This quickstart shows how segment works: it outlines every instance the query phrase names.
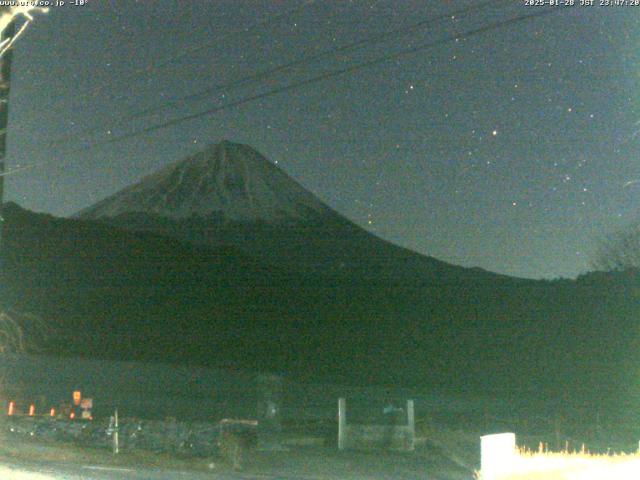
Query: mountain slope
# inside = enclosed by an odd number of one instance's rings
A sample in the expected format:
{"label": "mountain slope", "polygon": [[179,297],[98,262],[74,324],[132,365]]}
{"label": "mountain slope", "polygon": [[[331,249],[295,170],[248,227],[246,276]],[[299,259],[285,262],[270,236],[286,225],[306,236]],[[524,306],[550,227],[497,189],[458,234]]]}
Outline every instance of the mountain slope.
{"label": "mountain slope", "polygon": [[188,158],[170,165],[77,214],[75,218],[100,221],[131,230],[156,232],[174,238],[212,246],[232,245],[268,264],[276,265],[314,275],[346,276],[353,278],[363,277],[402,281],[455,281],[466,278],[498,277],[478,269],[465,269],[421,255],[378,238],[345,218],[324,204],[256,151],[247,146],[224,141]]}
{"label": "mountain slope", "polygon": [[548,398],[569,395],[569,400],[600,397],[623,399],[633,394],[635,366],[640,360],[635,332],[640,308],[640,277],[592,276],[576,281],[544,282],[494,278],[420,284],[385,282],[374,279],[331,279],[310,276],[268,266],[234,249],[198,246],[150,233],[131,232],[104,224],[37,215],[10,204],[4,208],[5,232],[1,253],[3,260],[1,298],[5,306],[38,314],[51,328],[43,349],[48,353],[219,366],[283,372],[312,381],[348,382],[354,384],[411,384],[426,388],[493,395]]}

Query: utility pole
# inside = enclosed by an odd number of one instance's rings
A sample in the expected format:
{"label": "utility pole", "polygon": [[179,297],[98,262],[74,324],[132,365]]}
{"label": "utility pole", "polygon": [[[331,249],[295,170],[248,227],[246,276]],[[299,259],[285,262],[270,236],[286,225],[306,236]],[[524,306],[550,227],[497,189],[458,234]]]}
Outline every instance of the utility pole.
{"label": "utility pole", "polygon": [[[0,58],[0,251],[1,253],[2,247],[4,218],[2,218],[4,202],[4,184],[5,162],[7,139],[8,113],[11,70],[11,66],[13,53],[13,49],[9,48]],[[0,34],[0,42],[13,37],[15,33],[15,22],[12,21]],[[2,257],[0,252],[0,268],[2,267]]]}

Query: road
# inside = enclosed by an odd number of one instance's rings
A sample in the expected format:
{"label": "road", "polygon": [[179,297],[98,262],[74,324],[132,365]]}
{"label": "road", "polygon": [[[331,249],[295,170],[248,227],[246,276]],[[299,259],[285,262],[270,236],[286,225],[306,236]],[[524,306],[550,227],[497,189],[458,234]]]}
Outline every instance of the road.
{"label": "road", "polygon": [[[0,479],[5,480],[339,480],[371,480],[383,478],[396,478],[393,474],[380,476],[363,475],[359,472],[352,472],[338,476],[282,474],[272,474],[216,472],[193,472],[139,468],[107,467],[87,465],[79,465],[59,463],[10,463],[4,462],[0,467]],[[471,475],[450,471],[429,472],[425,471],[420,478],[432,480],[471,480]],[[403,474],[397,478],[406,478]]]}
{"label": "road", "polygon": [[[128,466],[99,466],[75,462],[51,461],[32,461],[6,457],[0,460],[0,480],[192,480],[385,480],[391,478],[395,480],[471,480],[474,474],[470,469],[459,466],[433,451],[420,454],[398,454],[387,452],[341,452],[329,447],[286,452],[260,453],[253,456],[247,469],[240,472],[233,472],[223,466],[218,466],[208,471],[182,471],[175,469]],[[13,469],[8,474],[6,468]],[[200,463],[201,468],[207,465]]]}
{"label": "road", "polygon": [[290,477],[236,473],[199,472],[166,471],[151,469],[142,469],[115,467],[107,467],[88,465],[79,465],[49,462],[45,463],[10,463],[4,462],[0,469],[0,476],[4,480],[118,480],[126,479],[131,480],[247,480],[273,480],[277,479],[296,480],[307,480],[303,477]]}

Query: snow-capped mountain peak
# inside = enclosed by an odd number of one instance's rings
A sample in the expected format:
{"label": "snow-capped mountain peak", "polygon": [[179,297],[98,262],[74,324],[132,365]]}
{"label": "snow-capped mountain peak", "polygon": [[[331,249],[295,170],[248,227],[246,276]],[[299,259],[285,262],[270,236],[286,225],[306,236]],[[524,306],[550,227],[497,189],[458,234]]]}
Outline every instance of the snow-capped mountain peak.
{"label": "snow-capped mountain peak", "polygon": [[198,217],[203,218],[214,218],[237,222],[257,222],[276,223],[308,220],[318,215],[327,215],[331,210],[312,194],[255,150],[248,146],[227,141],[222,141],[180,161],[167,166],[119,192],[80,212],[77,216],[86,219],[113,218],[123,214],[144,213],[176,220]]}

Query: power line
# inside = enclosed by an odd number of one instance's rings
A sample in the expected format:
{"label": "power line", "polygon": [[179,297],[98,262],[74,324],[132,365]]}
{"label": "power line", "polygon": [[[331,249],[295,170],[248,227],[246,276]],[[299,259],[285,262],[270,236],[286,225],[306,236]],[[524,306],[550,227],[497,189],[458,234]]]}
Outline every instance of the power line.
{"label": "power line", "polygon": [[[191,55],[210,47],[213,42],[206,42],[208,43],[182,48],[178,52],[156,62],[121,73],[118,77],[118,83],[127,80],[131,81],[142,80],[147,77],[138,78],[143,75],[148,76],[150,71],[164,68],[171,64],[176,62],[187,55]],[[315,2],[317,0],[305,0],[302,4],[284,12],[276,15],[267,17],[250,25],[225,32],[221,36],[215,37],[215,43],[218,43],[235,35],[242,33],[246,33],[251,31],[285,19],[297,13]],[[85,97],[93,97],[102,93],[107,89],[113,86],[113,82],[108,82],[83,95]]]}
{"label": "power line", "polygon": [[490,25],[478,28],[423,45],[380,57],[349,67],[324,73],[301,81],[296,82],[219,106],[211,108],[195,113],[176,118],[148,127],[143,128],[127,134],[120,135],[104,141],[96,143],[80,150],[92,149],[163,129],[181,123],[193,120],[248,103],[332,78],[384,63],[390,60],[416,53],[423,50],[454,41],[458,39],[463,39],[534,18],[543,16],[558,11],[558,6],[525,15],[494,23]]}
{"label": "power line", "polygon": [[[258,100],[296,89],[332,78],[384,63],[397,58],[413,54],[423,50],[445,44],[460,39],[464,39],[535,18],[545,16],[554,12],[567,10],[561,7],[554,7],[501,21],[454,35],[426,44],[386,55],[342,69],[330,71],[301,81],[295,82],[264,92],[195,113],[173,119],[99,142],[69,150],[68,153],[77,153],[89,151],[103,146],[124,141],[142,135],[167,128],[171,126],[190,121]],[[21,171],[52,163],[57,160],[50,160],[19,167]],[[19,172],[18,169],[6,172],[5,175],[10,175]],[[438,76],[436,73],[430,76]]]}
{"label": "power line", "polygon": [[[277,22],[283,19],[287,18],[296,13],[297,13],[315,2],[317,0],[305,0],[304,3],[281,14],[270,17],[247,28],[231,33],[232,34],[242,32],[246,32],[252,29],[261,27],[271,23]],[[187,54],[194,54],[207,48],[211,45],[198,45],[184,50],[179,54],[169,58],[155,65],[155,68],[162,68],[174,62]],[[216,38],[216,43],[220,42],[220,38]]]}
{"label": "power line", "polygon": [[[159,105],[132,112],[118,117],[118,122],[125,122],[150,115],[157,112],[208,96],[213,92],[224,90],[228,91],[239,87],[245,84],[271,77],[283,71],[330,56],[379,43],[394,37],[408,35],[414,31],[449,18],[460,16],[484,9],[493,4],[506,3],[510,0],[487,0],[477,4],[423,20],[408,26],[396,28],[388,31],[379,33],[341,46],[325,50],[321,52],[304,55],[299,58],[268,69],[262,70],[235,80],[214,85],[194,93],[189,94]],[[95,126],[86,128],[52,141],[51,146],[81,135],[89,135],[105,129],[101,126]]]}

